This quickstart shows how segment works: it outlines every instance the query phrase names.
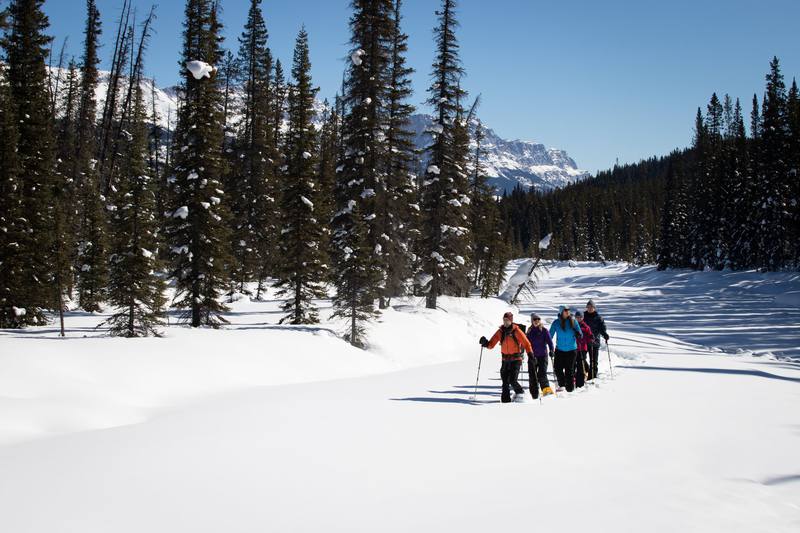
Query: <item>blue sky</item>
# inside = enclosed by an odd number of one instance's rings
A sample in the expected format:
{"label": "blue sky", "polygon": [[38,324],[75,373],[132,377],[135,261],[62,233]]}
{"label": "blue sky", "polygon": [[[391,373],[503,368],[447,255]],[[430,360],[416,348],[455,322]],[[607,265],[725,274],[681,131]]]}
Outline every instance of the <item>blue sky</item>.
{"label": "blue sky", "polygon": [[[580,166],[591,171],[610,167],[618,157],[620,162],[634,161],[689,144],[696,107],[705,105],[713,91],[740,97],[747,111],[754,91],[760,95],[771,56],[778,55],[788,82],[800,75],[799,0],[642,0],[620,1],[461,0],[459,10],[462,57],[467,74],[465,85],[472,95],[482,94],[479,116],[502,137],[532,140],[567,150]],[[309,32],[314,81],[328,98],[337,91],[347,55],[349,0],[264,0],[262,4],[274,54],[288,65],[297,31],[303,23]],[[161,0],[146,69],[162,87],[178,80],[183,0]],[[414,68],[415,105],[424,101],[433,54],[431,33],[439,0],[404,0],[404,29],[409,35],[409,62]],[[69,35],[69,51],[79,57],[85,8],[83,0],[48,0],[44,5],[51,21],[51,32],[59,41]],[[248,0],[222,0],[227,46],[235,48],[246,16]],[[121,0],[97,0],[104,27],[103,68],[107,68]],[[141,17],[149,9],[151,2],[136,0]]]}

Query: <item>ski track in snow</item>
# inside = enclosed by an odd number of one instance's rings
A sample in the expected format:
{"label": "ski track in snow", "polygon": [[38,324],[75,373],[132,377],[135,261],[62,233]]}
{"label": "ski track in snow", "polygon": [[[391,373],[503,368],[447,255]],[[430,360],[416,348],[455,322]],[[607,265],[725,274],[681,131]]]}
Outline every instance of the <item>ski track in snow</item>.
{"label": "ski track in snow", "polygon": [[524,404],[499,404],[498,350],[484,352],[477,400],[472,400],[480,334],[490,334],[507,306],[500,301],[442,299],[442,311],[421,310],[419,298],[400,301],[372,328],[370,352],[351,349],[333,335],[338,327],[278,327],[278,303],[268,294],[265,302],[236,301],[226,331],[168,328],[166,339],[108,339],[93,328],[103,317],[70,312],[67,340],[56,339],[56,327],[0,332],[0,445],[0,532],[267,531],[487,531],[505,529],[628,531],[797,531],[800,526],[800,414],[800,313],[796,299],[800,286],[797,274],[656,272],[653,268],[581,263],[551,265],[534,298],[524,295],[516,321],[536,310],[549,324],[561,302],[581,309],[591,296],[608,322],[615,371],[611,379],[604,346],[598,382],[579,391]]}

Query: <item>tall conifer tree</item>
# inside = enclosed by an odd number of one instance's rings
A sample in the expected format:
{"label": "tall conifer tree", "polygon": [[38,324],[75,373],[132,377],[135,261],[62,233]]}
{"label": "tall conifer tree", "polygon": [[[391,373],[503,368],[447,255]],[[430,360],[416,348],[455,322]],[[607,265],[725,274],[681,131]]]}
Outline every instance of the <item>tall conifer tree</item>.
{"label": "tall conifer tree", "polygon": [[319,193],[316,168],[317,135],[312,122],[314,115],[314,100],[317,90],[312,84],[307,33],[303,27],[298,35],[294,52],[292,74],[293,82],[288,89],[288,113],[289,123],[284,150],[285,156],[285,173],[282,177],[280,254],[281,262],[277,286],[278,296],[285,299],[283,309],[286,314],[281,321],[293,324],[306,324],[318,322],[318,312],[313,300],[325,296],[324,285],[327,275],[322,227],[325,222],[317,218],[316,205]]}
{"label": "tall conifer tree", "polygon": [[118,311],[107,320],[112,335],[130,337],[157,335],[164,316],[165,284],[157,273],[159,269],[156,206],[156,194],[157,181],[148,165],[148,132],[144,98],[142,88],[141,62],[131,81],[134,85],[134,104],[131,117],[125,127],[129,134],[123,148],[121,171],[111,200],[114,202],[110,223],[112,231],[110,242],[110,276],[108,294],[109,301]]}
{"label": "tall conifer tree", "polygon": [[99,35],[101,35],[99,13],[93,0],[87,0],[87,16],[86,20],[84,50],[81,67],[80,103],[78,108],[76,150],[72,175],[76,188],[80,211],[77,264],[78,268],[78,294],[80,307],[87,311],[98,311],[104,296],[107,280],[107,253],[106,202],[102,195],[98,166],[95,156],[97,150],[96,141],[96,100],[95,96],[98,79],[97,67],[99,60],[97,51]]}
{"label": "tall conifer tree", "polygon": [[272,56],[267,46],[268,33],[260,7],[260,0],[251,0],[247,22],[239,41],[238,65],[243,79],[242,116],[232,151],[233,159],[227,188],[232,198],[233,248],[233,278],[237,290],[246,292],[245,282],[255,278],[259,281],[259,289],[267,273],[274,273],[276,253],[277,209],[275,198],[275,170],[278,156],[274,133],[273,74]]}
{"label": "tall conifer tree", "polygon": [[223,133],[222,98],[214,66],[222,57],[219,42],[220,23],[217,17],[217,3],[210,0],[187,0],[185,11],[184,38],[182,57],[183,94],[174,141],[175,148],[169,194],[172,204],[167,211],[166,234],[173,260],[171,274],[176,283],[175,305],[188,310],[187,316],[192,327],[204,325],[215,327],[226,320],[220,314],[227,309],[217,300],[228,281],[225,267],[229,243],[226,198],[226,193],[222,188],[224,163],[221,152]]}
{"label": "tall conifer tree", "polygon": [[51,38],[44,33],[50,24],[42,9],[43,0],[12,0],[8,6],[9,30],[2,42],[8,67],[7,74],[11,111],[9,115],[16,121],[17,141],[15,157],[18,167],[13,186],[19,196],[16,208],[11,211],[15,216],[12,266],[14,285],[6,298],[5,308],[15,309],[12,326],[44,324],[48,321],[43,310],[52,307],[54,296],[52,288],[53,272],[52,254],[55,207],[53,203],[53,188],[63,185],[56,181],[54,129],[46,63]]}
{"label": "tall conifer tree", "polygon": [[386,130],[388,126],[387,102],[393,29],[391,0],[353,0],[351,4],[353,11],[350,21],[351,37],[350,62],[345,76],[343,102],[347,111],[343,119],[342,148],[335,189],[336,211],[332,221],[333,231],[334,280],[337,290],[334,305],[337,317],[345,318],[349,324],[347,338],[354,346],[363,346],[363,323],[376,315],[375,302],[385,288],[387,267],[383,236],[388,213],[380,207],[386,196],[387,153]]}
{"label": "tall conifer tree", "polygon": [[419,206],[417,202],[416,176],[412,173],[417,156],[409,123],[415,107],[408,102],[413,92],[410,77],[414,71],[406,62],[408,36],[402,30],[402,0],[393,0],[393,6],[391,40],[390,44],[391,58],[388,67],[388,87],[387,104],[385,193],[382,202],[384,215],[381,219],[381,242],[386,263],[386,280],[381,296],[381,306],[387,306],[392,297],[400,296],[408,292],[409,280],[413,277],[414,243],[419,223]]}
{"label": "tall conifer tree", "polygon": [[464,72],[459,59],[459,46],[455,32],[458,25],[455,15],[456,0],[442,0],[441,8],[437,13],[439,20],[435,33],[436,53],[428,102],[434,109],[433,143],[428,149],[429,162],[422,185],[422,209],[423,213],[421,247],[422,270],[428,276],[426,307],[435,309],[438,296],[443,294],[463,295],[469,287],[467,258],[470,254],[471,237],[469,231],[466,163],[468,140],[461,104],[465,94],[459,83]]}

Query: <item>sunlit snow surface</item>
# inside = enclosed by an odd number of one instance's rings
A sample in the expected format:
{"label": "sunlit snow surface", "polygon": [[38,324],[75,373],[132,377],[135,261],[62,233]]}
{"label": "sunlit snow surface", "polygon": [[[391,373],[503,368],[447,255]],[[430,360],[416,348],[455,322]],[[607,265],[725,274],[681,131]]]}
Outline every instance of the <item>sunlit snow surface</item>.
{"label": "sunlit snow surface", "polygon": [[[581,391],[526,404],[499,404],[498,351],[484,352],[477,400],[471,400],[479,353],[478,336],[491,334],[508,307],[500,300],[442,298],[439,311],[425,310],[422,298],[397,301],[370,330],[370,351],[352,349],[336,336],[342,325],[278,326],[279,304],[270,290],[261,303],[237,298],[224,331],[170,326],[162,339],[110,339],[94,328],[104,317],[75,312],[67,314],[68,339],[58,339],[56,326],[0,332],[0,531],[31,532],[470,531],[541,529],[549,531],[797,531],[800,520],[800,413],[800,281],[797,274],[657,272],[652,268],[582,263],[551,266],[533,300],[528,295],[515,314],[519,322],[534,310],[549,322],[562,301],[580,308],[592,297],[608,321],[615,378],[611,379],[604,347],[598,383]],[[323,319],[330,314],[329,302],[322,302]]]}

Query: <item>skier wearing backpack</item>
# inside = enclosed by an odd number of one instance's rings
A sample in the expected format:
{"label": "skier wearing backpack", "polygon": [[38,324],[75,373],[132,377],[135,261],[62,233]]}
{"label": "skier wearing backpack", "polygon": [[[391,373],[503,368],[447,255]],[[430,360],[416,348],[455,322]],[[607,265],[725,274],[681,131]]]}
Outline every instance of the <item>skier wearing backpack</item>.
{"label": "skier wearing backpack", "polygon": [[524,390],[517,380],[525,353],[532,356],[532,347],[522,329],[513,322],[513,315],[510,311],[503,314],[503,324],[488,341],[485,336],[480,338],[479,343],[484,347],[490,349],[500,343],[502,358],[501,371],[502,385],[501,402],[506,403],[511,402],[510,387],[515,391],[515,400],[524,401]]}
{"label": "skier wearing backpack", "polygon": [[598,361],[601,338],[607,342],[609,338],[604,320],[601,315],[597,312],[595,304],[591,298],[586,305],[586,310],[584,314],[584,320],[589,326],[593,334],[593,342],[589,344],[589,375],[588,379],[591,380],[598,376]]}
{"label": "skier wearing backpack", "polygon": [[574,391],[574,375],[576,359],[577,343],[576,339],[581,338],[582,334],[579,326],[571,315],[568,307],[561,305],[558,317],[550,326],[549,333],[556,341],[556,345],[554,361],[554,372],[556,376],[559,389],[565,388],[569,392]]}
{"label": "skier wearing backpack", "polygon": [[538,398],[540,388],[544,397],[553,393],[547,376],[548,362],[548,355],[552,355],[554,348],[549,332],[543,325],[540,317],[536,314],[531,314],[531,321],[532,324],[528,330],[527,337],[531,344],[533,349],[533,357],[528,357],[528,365],[529,383],[531,394],[534,399]]}
{"label": "skier wearing backpack", "polygon": [[580,388],[584,386],[585,381],[588,377],[589,372],[588,363],[586,359],[590,344],[593,344],[594,339],[592,331],[586,321],[582,312],[578,311],[574,314],[581,331],[582,335],[577,341],[576,374],[575,381],[576,387]]}

